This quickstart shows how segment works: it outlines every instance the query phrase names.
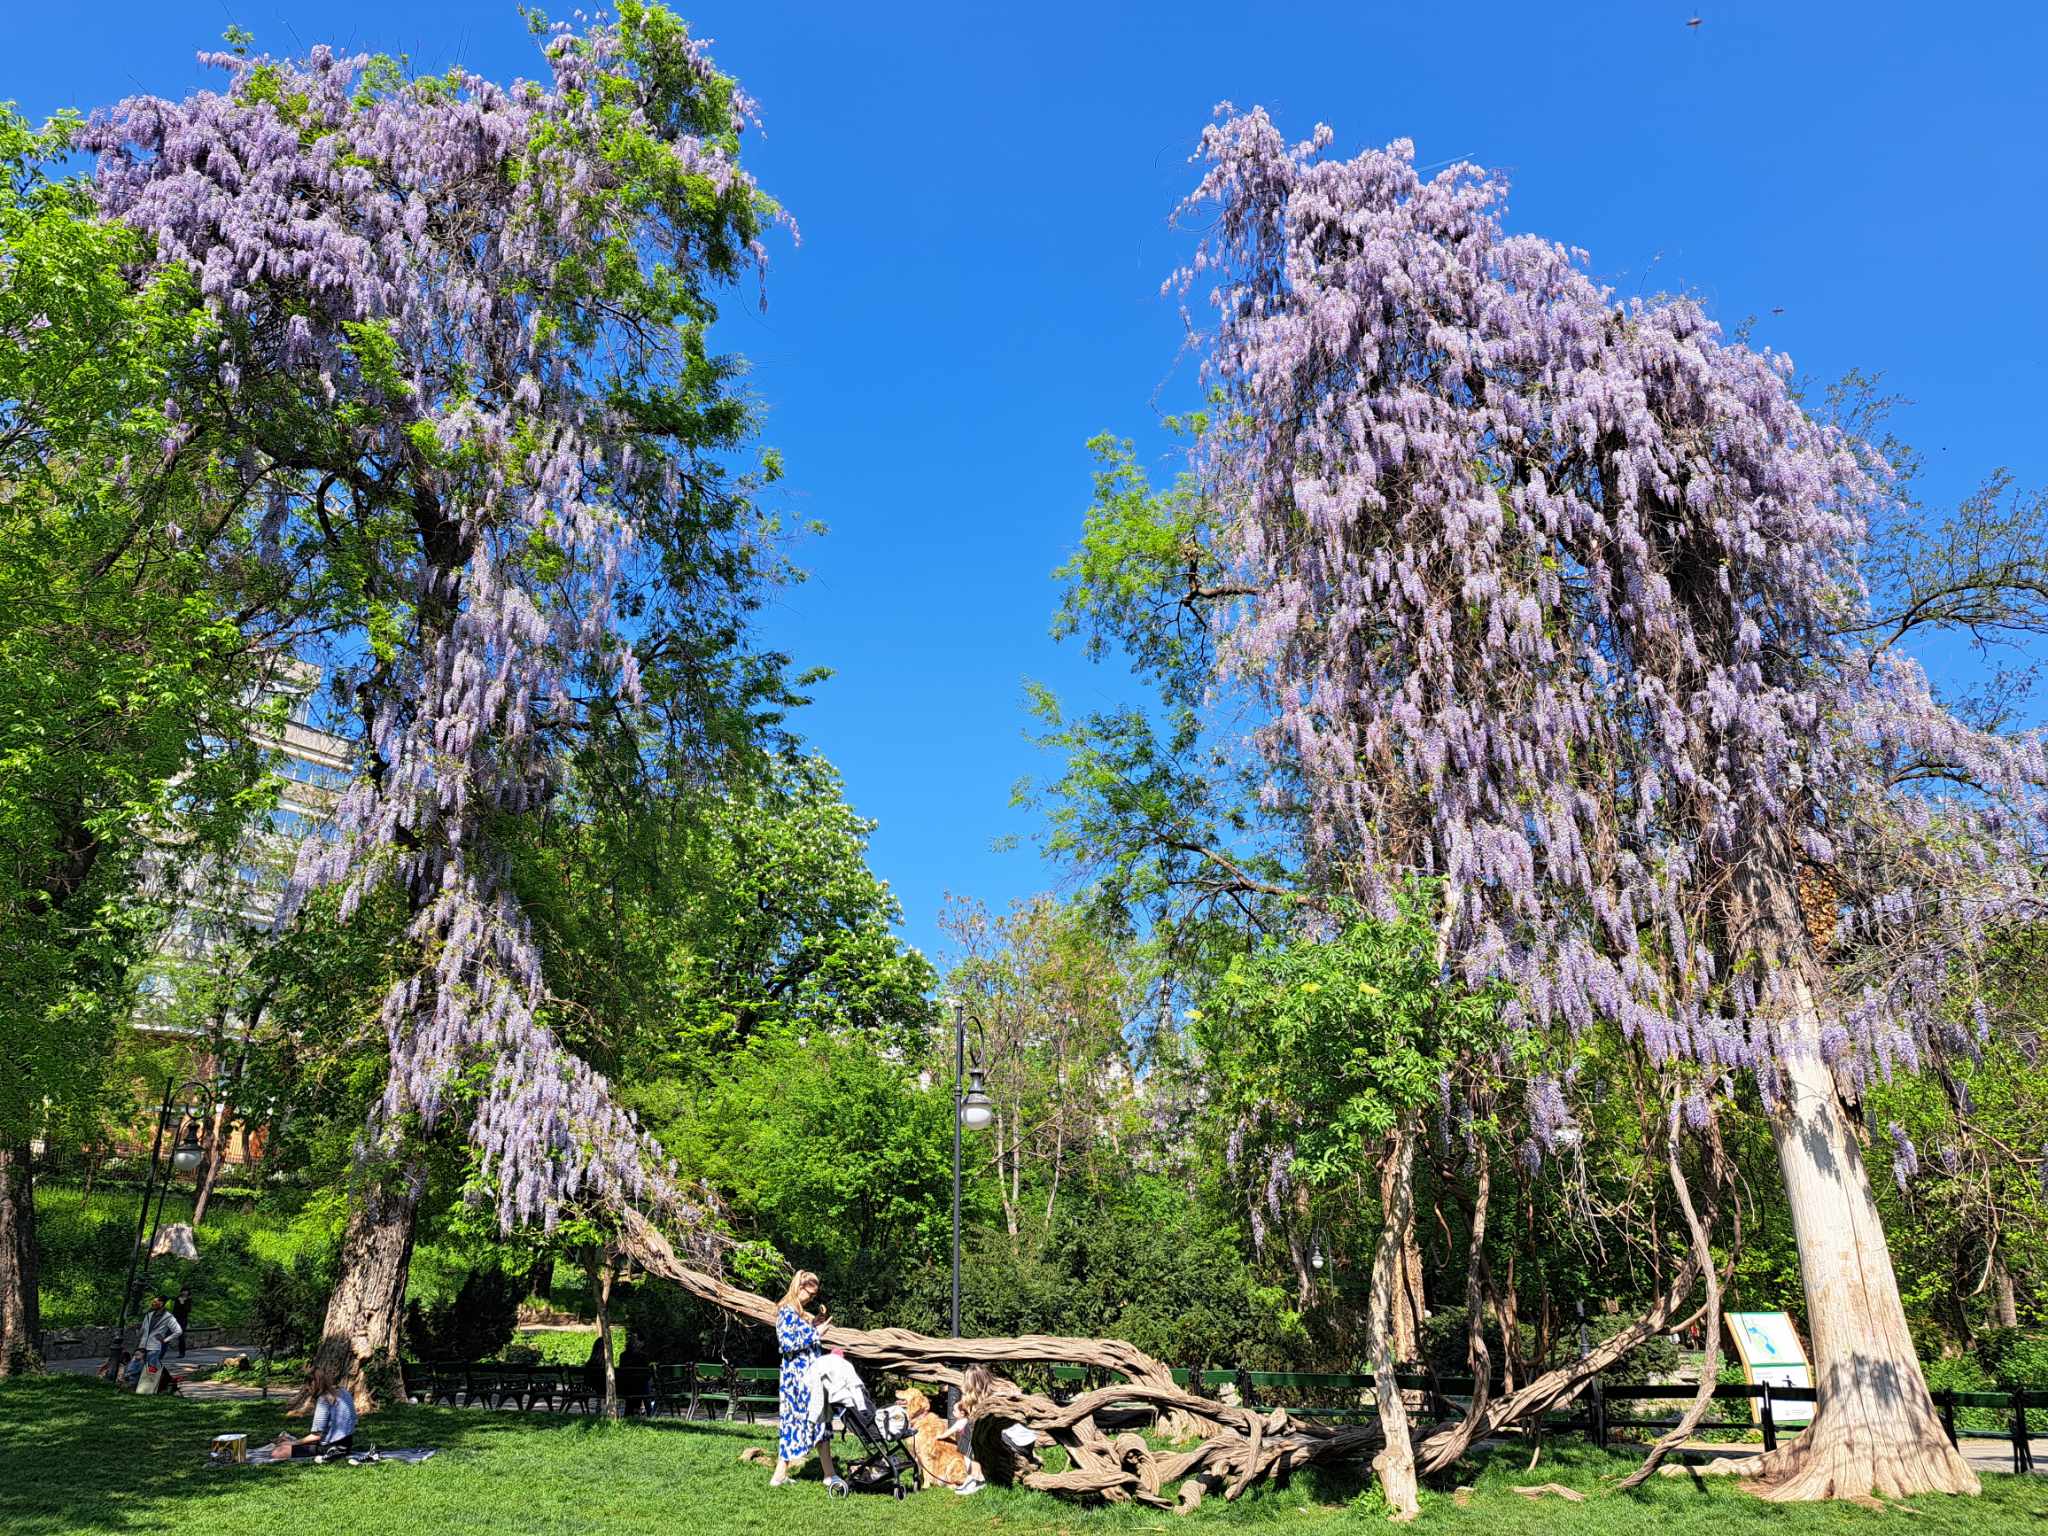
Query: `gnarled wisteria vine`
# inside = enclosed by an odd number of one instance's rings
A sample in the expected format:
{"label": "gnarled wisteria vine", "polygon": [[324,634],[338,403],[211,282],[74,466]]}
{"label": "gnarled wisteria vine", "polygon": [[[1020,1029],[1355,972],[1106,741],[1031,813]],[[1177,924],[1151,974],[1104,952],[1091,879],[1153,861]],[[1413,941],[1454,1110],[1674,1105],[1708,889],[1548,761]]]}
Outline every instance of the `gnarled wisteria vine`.
{"label": "gnarled wisteria vine", "polygon": [[[703,348],[712,291],[763,260],[757,235],[776,215],[736,159],[749,104],[669,12],[628,2],[617,21],[544,35],[545,79],[503,87],[464,70],[410,79],[391,61],[315,50],[299,61],[212,54],[228,85],[178,102],[136,97],[90,121],[101,208],[151,238],[158,261],[191,268],[217,321],[217,368],[190,388],[247,416],[276,512],[264,531],[274,549],[298,526],[356,586],[361,645],[338,690],[361,701],[367,772],[340,801],[338,838],[306,842],[281,917],[287,921],[312,888],[339,885],[344,920],[380,884],[406,892],[415,960],[382,1002],[392,1070],[372,1129],[385,1138],[461,1116],[505,1225],[555,1222],[563,1209],[641,1203],[687,1221],[696,1213],[663,1153],[545,1024],[543,963],[492,829],[548,802],[582,683],[634,696],[639,680],[614,602],[636,559],[666,571],[689,560],[675,533],[707,475],[694,452],[717,439],[724,370]],[[747,538],[729,506],[695,530],[709,543]]]}
{"label": "gnarled wisteria vine", "polygon": [[[1202,141],[1203,178],[1182,211],[1214,223],[1176,287],[1213,282],[1216,328],[1202,339],[1207,375],[1226,397],[1201,462],[1247,597],[1226,622],[1225,661],[1274,705],[1264,749],[1299,774],[1316,856],[1335,883],[1390,916],[1398,887],[1418,873],[1443,880],[1445,950],[1470,984],[1515,983],[1514,1022],[1576,1030],[1610,1020],[1660,1060],[1695,1060],[1712,1076],[1755,1068],[1770,1093],[1783,1050],[1780,968],[1733,921],[1743,870],[1808,866],[1840,882],[1843,945],[1873,955],[1859,983],[1826,1002],[1822,1049],[1848,1078],[1957,1044],[1939,997],[1998,922],[2037,911],[2048,760],[2040,737],[1996,738],[1967,729],[1936,702],[1914,664],[1845,640],[1864,600],[1853,561],[1867,511],[1887,487],[1869,452],[1800,409],[1786,358],[1727,341],[1692,300],[1621,301],[1585,274],[1583,253],[1502,229],[1504,182],[1467,164],[1421,177],[1409,143],[1328,159],[1329,129],[1290,147],[1266,115],[1223,108]],[[1553,1137],[1570,1119],[1551,1084],[1530,1103],[1536,1134]]]}

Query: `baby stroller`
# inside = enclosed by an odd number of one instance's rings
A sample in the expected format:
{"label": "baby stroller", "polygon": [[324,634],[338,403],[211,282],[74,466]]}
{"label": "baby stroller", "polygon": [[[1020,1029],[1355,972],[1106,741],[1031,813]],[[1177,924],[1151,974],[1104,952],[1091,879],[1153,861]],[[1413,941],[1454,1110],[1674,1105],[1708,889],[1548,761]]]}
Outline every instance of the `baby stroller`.
{"label": "baby stroller", "polygon": [[844,1357],[835,1354],[822,1357],[811,1368],[811,1390],[827,1423],[836,1411],[840,1423],[860,1441],[864,1453],[843,1470],[843,1483],[832,1486],[834,1494],[853,1492],[888,1493],[901,1500],[915,1486],[917,1464],[905,1440],[910,1431],[908,1417],[899,1406],[876,1408],[868,1388]]}
{"label": "baby stroller", "polygon": [[843,1474],[849,1492],[887,1493],[900,1500],[917,1486],[918,1466],[906,1441],[910,1425],[903,1409],[890,1405],[879,1408],[860,1406],[841,1409],[841,1422],[852,1431],[864,1449],[860,1459],[846,1466]]}

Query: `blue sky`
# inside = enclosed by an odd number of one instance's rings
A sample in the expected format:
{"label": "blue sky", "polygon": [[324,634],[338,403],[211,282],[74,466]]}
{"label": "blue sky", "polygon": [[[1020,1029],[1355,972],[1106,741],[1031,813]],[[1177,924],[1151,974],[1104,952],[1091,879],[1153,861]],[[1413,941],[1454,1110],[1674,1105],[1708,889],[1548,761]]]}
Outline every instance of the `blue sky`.
{"label": "blue sky", "polygon": [[[1123,680],[1048,639],[1053,570],[1071,546],[1088,493],[1087,437],[1110,428],[1164,453],[1156,418],[1191,395],[1176,308],[1158,290],[1188,243],[1166,218],[1191,181],[1187,153],[1218,100],[1265,104],[1293,137],[1326,120],[1344,151],[1406,135],[1424,166],[1464,157],[1511,172],[1511,224],[1589,249],[1594,272],[1624,291],[1688,290],[1819,377],[1862,366],[1915,403],[1897,423],[1930,460],[1927,493],[1953,499],[2004,463],[2027,485],[2048,481],[2048,182],[2039,103],[2048,9],[2033,5],[1670,3],[1211,5],[706,3],[677,5],[761,103],[767,132],[749,163],[802,224],[802,246],[774,245],[766,315],[732,305],[722,339],[751,358],[769,440],[787,456],[786,511],[832,527],[800,551],[813,579],[780,598],[766,623],[772,640],[837,671],[803,724],[878,827],[873,862],[903,898],[911,940],[936,952],[942,892],[1005,903],[1053,883],[1008,795],[1015,780],[1049,768],[1026,740],[1022,680],[1045,680],[1078,707],[1119,699]],[[0,0],[10,45],[0,90],[32,115],[201,84],[192,55],[236,21],[274,53],[325,40],[507,75],[536,72],[531,43],[508,0],[91,0]]]}

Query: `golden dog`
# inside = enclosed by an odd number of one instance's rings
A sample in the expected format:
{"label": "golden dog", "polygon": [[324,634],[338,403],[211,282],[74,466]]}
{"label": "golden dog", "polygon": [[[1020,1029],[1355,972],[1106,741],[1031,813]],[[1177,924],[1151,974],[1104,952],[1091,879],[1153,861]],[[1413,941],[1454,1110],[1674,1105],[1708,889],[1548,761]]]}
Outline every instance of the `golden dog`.
{"label": "golden dog", "polygon": [[946,1434],[947,1425],[931,1408],[929,1398],[920,1390],[911,1387],[898,1394],[895,1402],[906,1409],[913,1431],[912,1452],[921,1472],[921,1486],[927,1488],[934,1482],[957,1488],[970,1476],[970,1463],[953,1437]]}

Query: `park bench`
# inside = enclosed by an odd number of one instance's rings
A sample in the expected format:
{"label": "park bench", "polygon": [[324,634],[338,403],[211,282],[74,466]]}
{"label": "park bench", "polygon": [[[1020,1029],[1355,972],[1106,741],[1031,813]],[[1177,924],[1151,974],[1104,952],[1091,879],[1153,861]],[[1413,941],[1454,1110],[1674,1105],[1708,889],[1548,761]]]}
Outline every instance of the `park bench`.
{"label": "park bench", "polygon": [[1242,1404],[1253,1412],[1266,1412],[1277,1406],[1307,1418],[1342,1422],[1369,1418],[1375,1410],[1366,1397],[1374,1385],[1372,1376],[1346,1373],[1314,1373],[1240,1370],[1234,1377]]}
{"label": "park bench", "polygon": [[695,1407],[696,1369],[694,1365],[685,1363],[653,1366],[650,1387],[650,1413],[683,1418],[692,1417]]}
{"label": "park bench", "polygon": [[695,1365],[694,1377],[693,1408],[700,1408],[704,1418],[732,1418],[735,1405],[735,1386],[729,1365],[715,1362],[700,1362]]}
{"label": "park bench", "polygon": [[771,1415],[778,1414],[780,1405],[780,1370],[774,1367],[741,1367],[734,1370],[736,1382],[734,1408],[745,1415],[746,1422],[753,1423],[757,1412],[765,1409]]}

